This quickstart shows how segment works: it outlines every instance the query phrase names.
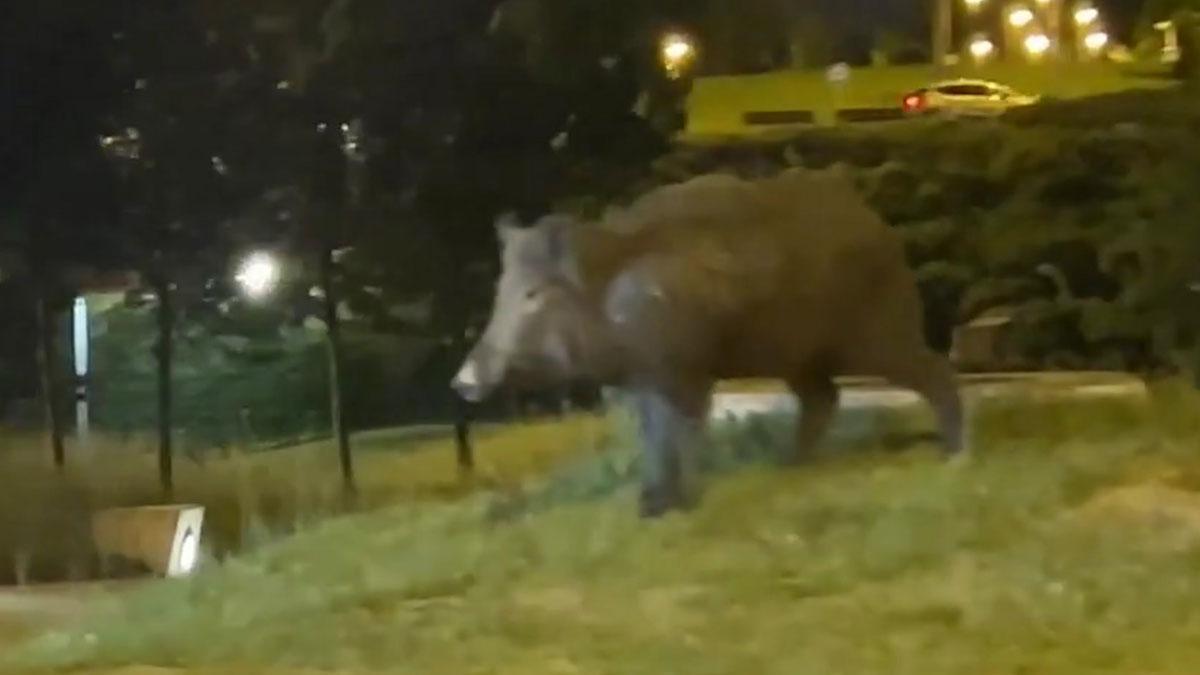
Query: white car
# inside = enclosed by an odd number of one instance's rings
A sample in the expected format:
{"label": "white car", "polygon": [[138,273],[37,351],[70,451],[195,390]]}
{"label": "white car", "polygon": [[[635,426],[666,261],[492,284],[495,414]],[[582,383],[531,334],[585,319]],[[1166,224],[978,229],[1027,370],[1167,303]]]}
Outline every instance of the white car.
{"label": "white car", "polygon": [[940,114],[952,116],[976,116],[983,117],[1000,115],[1011,108],[1034,104],[1040,100],[1040,96],[1020,93],[1007,86],[986,80],[970,79],[956,79],[937,82],[906,94],[902,100],[902,110],[907,115],[928,114]]}

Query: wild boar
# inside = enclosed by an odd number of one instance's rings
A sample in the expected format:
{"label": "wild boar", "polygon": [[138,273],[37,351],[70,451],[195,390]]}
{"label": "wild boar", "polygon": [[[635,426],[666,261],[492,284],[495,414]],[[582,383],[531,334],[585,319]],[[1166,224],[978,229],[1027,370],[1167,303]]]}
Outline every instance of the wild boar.
{"label": "wild boar", "polygon": [[555,213],[524,229],[508,214],[497,221],[502,267],[489,324],[450,384],[465,400],[480,401],[505,381],[532,385],[581,378],[619,387],[632,396],[644,444],[640,513],[648,518],[695,502],[690,449],[699,438],[715,380],[737,378],[784,379],[802,403],[793,458],[802,459],[823,437],[838,404],[835,375],[876,375],[919,393],[934,409],[950,456],[964,448],[961,405],[954,371],[947,360],[927,346],[923,333],[922,302],[899,235],[865,204],[849,177],[836,170],[791,169],[767,179],[745,180],[726,175],[708,175],[651,190],[624,209],[612,209],[593,224]]}

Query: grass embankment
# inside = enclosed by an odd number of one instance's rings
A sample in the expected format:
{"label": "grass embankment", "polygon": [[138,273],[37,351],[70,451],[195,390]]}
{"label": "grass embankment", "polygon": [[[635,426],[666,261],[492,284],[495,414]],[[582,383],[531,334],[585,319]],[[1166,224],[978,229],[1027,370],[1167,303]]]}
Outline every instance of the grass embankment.
{"label": "grass embankment", "polygon": [[837,92],[828,85],[824,70],[789,70],[753,75],[698,78],[694,84],[687,106],[688,118],[686,137],[741,135],[758,132],[742,123],[742,115],[747,112],[802,110],[813,110],[819,123],[831,123],[835,108],[899,107],[904,93],[939,80],[960,77],[980,78],[1001,82],[1025,93],[1040,94],[1046,98],[1069,99],[1106,94],[1135,89],[1159,89],[1173,86],[1174,82],[1161,73],[1106,63],[1089,63],[1033,65],[997,63],[980,67],[963,65],[940,72],[930,65],[866,67],[853,69],[849,81]]}
{"label": "grass embankment", "polygon": [[[1155,404],[995,402],[975,411],[976,460],[960,467],[940,462],[932,445],[910,445],[902,452],[845,416],[826,456],[798,470],[783,470],[761,461],[786,446],[790,420],[769,420],[716,431],[705,463],[717,472],[699,509],[651,523],[635,520],[630,454],[617,449],[502,502],[481,495],[450,504],[417,503],[329,521],[186,581],[148,588],[73,631],[47,636],[13,656],[13,665],[99,668],[134,663],[192,667],[297,666],[428,674],[497,673],[780,673],[1193,673],[1200,658],[1200,458],[1195,395],[1173,390],[1156,392]],[[894,422],[907,429],[928,425],[924,415]]]}

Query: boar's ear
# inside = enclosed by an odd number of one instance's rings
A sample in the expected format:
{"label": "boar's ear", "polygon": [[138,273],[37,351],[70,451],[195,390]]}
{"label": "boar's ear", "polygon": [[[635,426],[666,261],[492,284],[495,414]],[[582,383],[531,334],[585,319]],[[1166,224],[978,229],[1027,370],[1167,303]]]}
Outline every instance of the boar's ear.
{"label": "boar's ear", "polygon": [[521,227],[520,219],[515,212],[510,211],[502,214],[496,219],[495,226],[498,240],[502,248],[510,242],[514,233]]}

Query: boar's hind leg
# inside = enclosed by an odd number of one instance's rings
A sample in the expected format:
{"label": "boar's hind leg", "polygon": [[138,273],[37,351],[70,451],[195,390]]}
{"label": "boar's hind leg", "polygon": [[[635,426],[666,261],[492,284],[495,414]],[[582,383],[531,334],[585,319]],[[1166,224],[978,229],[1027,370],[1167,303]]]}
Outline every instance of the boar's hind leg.
{"label": "boar's hind leg", "polygon": [[693,401],[684,401],[654,389],[637,390],[634,400],[638,416],[643,445],[642,486],[640,497],[640,513],[642,517],[657,517],[672,509],[689,507],[695,500],[695,445],[701,441],[703,420],[707,399],[707,390],[701,395],[689,396]]}
{"label": "boar's hind leg", "polygon": [[965,447],[962,405],[955,372],[949,362],[939,354],[925,349],[917,356],[899,363],[886,377],[896,385],[911,388],[923,397],[933,407],[949,455],[958,455]]}
{"label": "boar's hind leg", "polygon": [[790,458],[796,464],[811,455],[825,434],[836,412],[839,397],[837,385],[826,375],[810,376],[790,381],[791,389],[800,401],[800,418],[797,426],[796,445]]}

